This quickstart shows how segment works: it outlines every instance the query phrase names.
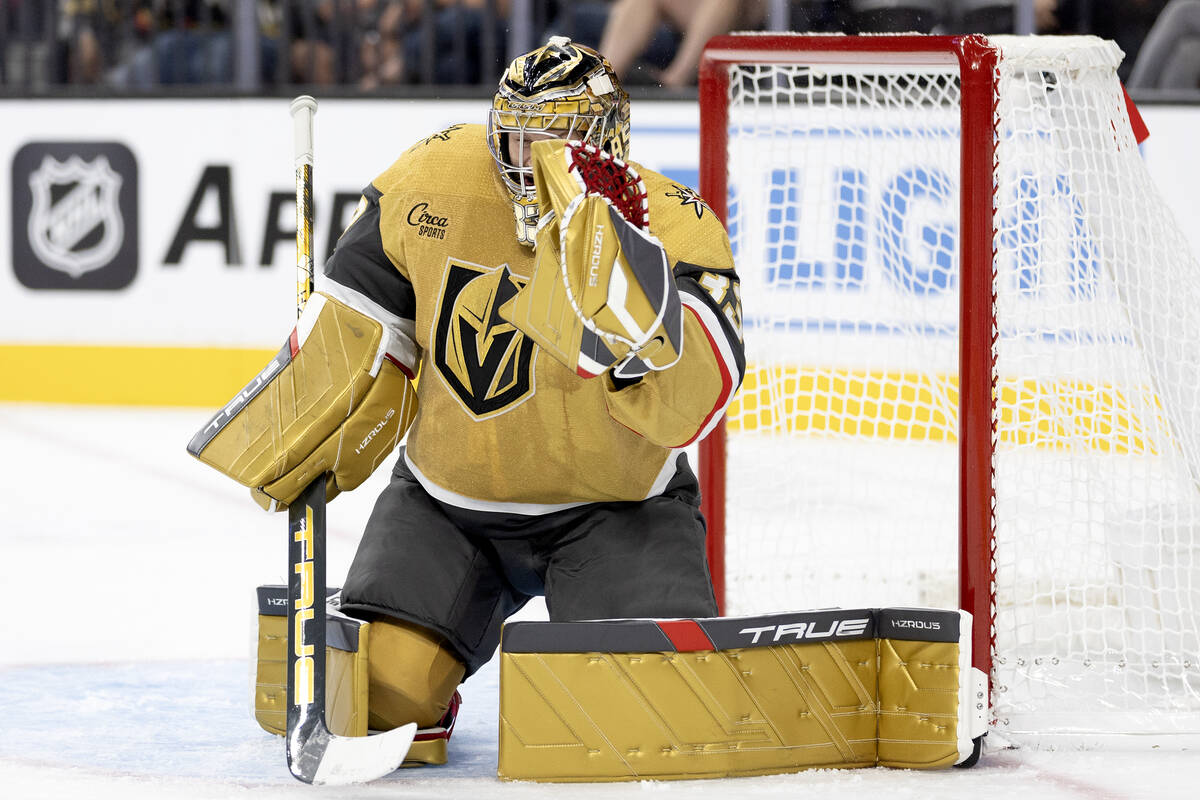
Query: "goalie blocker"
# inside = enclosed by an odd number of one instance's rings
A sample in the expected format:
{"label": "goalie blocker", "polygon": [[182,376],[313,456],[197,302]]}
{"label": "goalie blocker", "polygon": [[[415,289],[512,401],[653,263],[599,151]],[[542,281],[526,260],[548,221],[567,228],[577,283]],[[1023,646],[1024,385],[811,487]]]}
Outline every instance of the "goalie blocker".
{"label": "goalie blocker", "polygon": [[970,613],[958,611],[895,608],[816,611],[741,618],[514,623],[504,627],[501,664],[499,777],[507,779],[572,782],[709,778],[791,772],[809,768],[880,766],[925,769],[975,763],[985,729],[985,675],[970,666]]}
{"label": "goalie blocker", "polygon": [[253,499],[266,510],[283,511],[317,475],[327,474],[326,499],[359,486],[395,448],[416,415],[417,401],[412,379],[415,356],[409,335],[377,318],[378,309],[356,293],[328,281],[324,290],[310,297],[292,335],[266,367],[194,436],[186,449],[194,457],[250,488]]}

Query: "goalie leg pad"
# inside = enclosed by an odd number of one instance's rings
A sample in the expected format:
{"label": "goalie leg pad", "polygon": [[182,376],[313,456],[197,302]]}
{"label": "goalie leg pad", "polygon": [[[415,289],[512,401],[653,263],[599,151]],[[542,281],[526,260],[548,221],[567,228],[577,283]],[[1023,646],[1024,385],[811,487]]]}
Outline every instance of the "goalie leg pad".
{"label": "goalie leg pad", "polygon": [[880,679],[879,740],[879,763],[884,766],[903,768],[935,768],[953,765],[959,759],[955,736],[958,711],[958,655],[956,643],[881,639],[879,643]]}
{"label": "goalie leg pad", "polygon": [[[455,689],[464,674],[461,663],[439,644],[439,640],[418,627],[385,619],[369,622],[348,617],[331,604],[327,608],[326,687],[326,723],[332,733],[342,736],[365,736],[372,730],[388,730],[410,721],[418,721],[419,729],[404,761],[406,767],[447,762],[447,746],[462,698]],[[258,630],[253,706],[255,719],[264,730],[280,736],[286,735],[287,693],[287,586],[272,585],[258,588]],[[401,691],[396,685],[404,680],[405,671],[396,667],[406,664],[417,691]],[[371,689],[379,696],[379,714],[371,704]]]}
{"label": "goalie leg pad", "polygon": [[970,612],[905,608],[878,610],[879,686],[879,763],[883,766],[913,769],[939,768],[954,765],[970,765],[973,754],[977,757],[976,743],[986,732],[987,676],[972,666],[971,634],[973,622]]}
{"label": "goalie leg pad", "polygon": [[453,730],[461,703],[461,696],[456,689],[446,712],[440,720],[431,727],[418,729],[404,762],[403,766],[442,765],[448,761],[448,742]]}
{"label": "goalie leg pad", "polygon": [[[776,615],[767,617],[657,621],[647,620],[508,624],[504,630],[501,667],[499,776],[508,779],[554,781],[608,781],[712,778],[791,772],[810,767],[856,767],[876,764],[877,674],[871,610]],[[810,629],[827,635],[805,640]]]}
{"label": "goalie leg pad", "polygon": [[450,709],[455,690],[465,675],[465,667],[453,652],[444,645],[441,637],[421,627],[392,618],[379,616],[372,621],[372,645],[369,655],[370,707],[369,724],[372,729],[386,730],[415,721],[421,729],[434,727]]}
{"label": "goalie leg pad", "polygon": [[[326,722],[331,733],[342,736],[367,736],[369,623],[347,617],[330,604],[327,608],[326,687]],[[258,631],[253,705],[255,719],[264,730],[277,735],[285,735],[287,710],[287,645],[288,627],[286,586],[273,585],[258,587]]]}
{"label": "goalie leg pad", "polygon": [[508,624],[504,629],[501,662],[499,777],[553,782],[686,779],[783,773],[809,768],[888,766],[923,768],[948,766],[961,757],[962,667],[958,646],[960,612],[925,609],[843,609],[756,617],[653,621],[644,619]]}

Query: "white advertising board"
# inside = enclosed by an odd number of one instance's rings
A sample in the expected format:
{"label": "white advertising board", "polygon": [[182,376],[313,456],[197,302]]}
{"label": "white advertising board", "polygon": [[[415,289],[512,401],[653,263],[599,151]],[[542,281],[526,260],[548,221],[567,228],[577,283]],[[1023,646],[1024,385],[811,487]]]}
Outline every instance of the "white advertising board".
{"label": "white advertising board", "polygon": [[[5,188],[0,202],[5,266],[0,272],[0,342],[124,345],[276,347],[294,322],[294,191],[288,100],[0,101],[0,178]],[[456,122],[483,122],[486,101],[329,100],[321,102],[315,121],[316,161],[314,171],[315,249],[318,263],[351,215],[362,188],[414,142]],[[698,111],[694,103],[645,103],[635,109],[633,158],[695,186],[698,160]]]}
{"label": "white advertising board", "polygon": [[[211,395],[222,398],[250,373],[261,354],[275,351],[294,322],[294,193],[290,119],[287,99],[0,100],[0,260],[0,365],[15,375],[0,400],[55,400],[67,402],[180,402],[194,396],[184,377],[226,363],[229,373]],[[340,100],[321,100],[315,126],[315,251],[319,266],[332,241],[348,221],[361,189],[411,144],[455,122],[483,122],[487,101]],[[1152,106],[1141,109],[1152,134],[1142,150],[1154,179],[1174,211],[1195,252],[1199,252],[1200,160],[1194,159],[1194,132],[1200,128],[1200,106]],[[641,102],[633,108],[633,159],[692,187],[698,186],[699,112],[695,102]],[[92,383],[132,384],[127,394],[79,393],[80,378],[63,390],[47,356],[66,357],[82,345],[97,348]],[[177,384],[176,394],[150,393],[151,373],[170,366],[157,385]],[[821,237],[804,235],[804,258],[822,259]],[[756,279],[752,262],[740,265],[748,292]]]}

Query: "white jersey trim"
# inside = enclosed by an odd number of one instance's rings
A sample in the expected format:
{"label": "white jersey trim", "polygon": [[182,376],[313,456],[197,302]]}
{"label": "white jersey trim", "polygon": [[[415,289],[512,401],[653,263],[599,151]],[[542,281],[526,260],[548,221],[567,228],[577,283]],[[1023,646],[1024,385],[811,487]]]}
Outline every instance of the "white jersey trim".
{"label": "white jersey trim", "polygon": [[296,348],[302,347],[310,334],[326,302],[326,298],[319,294],[313,294],[306,300],[295,327],[297,337],[296,342]]}
{"label": "white jersey trim", "polygon": [[678,469],[678,456],[682,449],[677,448],[670,450],[662,468],[644,499],[648,499],[662,494]]}
{"label": "white jersey trim", "polygon": [[[539,516],[588,505],[598,501],[584,501],[556,504],[546,504],[491,501],[474,498],[454,492],[438,485],[428,478],[415,464],[405,448],[404,457],[405,463],[425,491],[440,502],[459,508],[473,511],[516,514],[531,516]],[[673,449],[669,453],[663,467],[653,483],[650,490],[643,499],[648,499],[661,495],[677,470],[678,449]]]}
{"label": "white jersey trim", "polygon": [[720,423],[740,384],[737,362],[730,342],[716,314],[704,299],[698,297],[681,288],[680,297],[683,306],[693,312],[709,338],[722,371],[722,387],[717,404],[698,433],[685,445],[705,437]]}

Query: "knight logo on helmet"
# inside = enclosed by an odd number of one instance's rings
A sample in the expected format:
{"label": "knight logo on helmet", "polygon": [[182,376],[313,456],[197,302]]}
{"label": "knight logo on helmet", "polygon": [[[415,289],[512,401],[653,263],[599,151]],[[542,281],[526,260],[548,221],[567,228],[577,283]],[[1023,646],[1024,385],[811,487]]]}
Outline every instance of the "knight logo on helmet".
{"label": "knight logo on helmet", "polygon": [[522,244],[533,246],[538,219],[538,207],[531,166],[518,160],[530,141],[550,137],[584,141],[597,146],[619,158],[626,157],[629,146],[629,98],[608,61],[595,50],[562,37],[551,37],[547,44],[516,58],[502,76],[487,122],[487,137],[490,151],[497,164],[501,178],[513,201],[517,238]]}

